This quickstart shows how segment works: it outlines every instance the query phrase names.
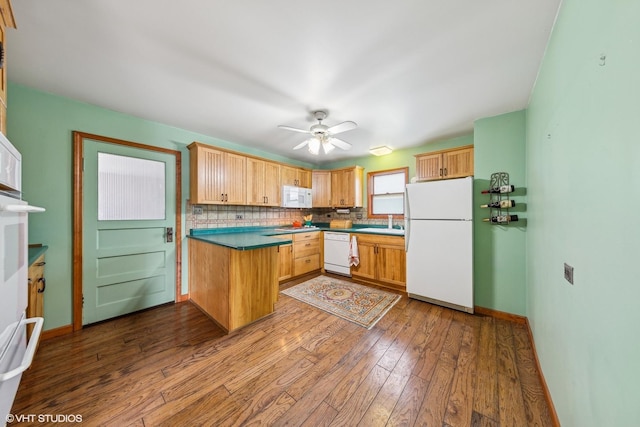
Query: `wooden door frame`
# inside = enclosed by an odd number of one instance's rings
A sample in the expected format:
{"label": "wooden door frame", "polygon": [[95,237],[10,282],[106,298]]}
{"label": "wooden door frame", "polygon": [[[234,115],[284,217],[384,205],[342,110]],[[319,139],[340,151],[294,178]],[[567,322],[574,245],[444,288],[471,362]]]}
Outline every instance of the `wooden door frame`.
{"label": "wooden door frame", "polygon": [[106,143],[136,148],[173,155],[175,159],[176,180],[175,184],[176,194],[175,231],[174,235],[176,256],[176,277],[175,302],[180,302],[189,299],[189,294],[181,295],[181,258],[182,254],[181,223],[181,151],[173,150],[87,133],[73,130],[73,332],[82,329],[83,292],[83,180],[83,172],[84,140],[88,139]]}

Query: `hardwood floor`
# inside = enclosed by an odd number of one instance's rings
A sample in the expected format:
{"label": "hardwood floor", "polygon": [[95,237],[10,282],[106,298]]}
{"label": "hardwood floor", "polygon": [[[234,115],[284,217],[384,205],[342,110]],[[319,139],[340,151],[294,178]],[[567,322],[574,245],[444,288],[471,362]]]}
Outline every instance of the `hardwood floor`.
{"label": "hardwood floor", "polygon": [[371,331],[281,294],[274,314],[227,336],[190,302],[167,305],[89,327],[72,335],[54,338],[41,343],[32,367],[23,376],[12,414],[80,414],[84,425],[145,426],[243,425],[364,426],[543,426],[552,425],[525,326],[488,317],[474,316],[403,297]]}

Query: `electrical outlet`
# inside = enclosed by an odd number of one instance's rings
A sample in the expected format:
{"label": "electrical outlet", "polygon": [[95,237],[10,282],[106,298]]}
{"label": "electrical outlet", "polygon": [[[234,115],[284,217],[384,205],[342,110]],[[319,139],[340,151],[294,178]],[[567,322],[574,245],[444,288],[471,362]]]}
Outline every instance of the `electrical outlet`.
{"label": "electrical outlet", "polygon": [[564,277],[569,283],[573,285],[574,283],[574,268],[566,263],[564,263]]}
{"label": "electrical outlet", "polygon": [[196,215],[202,215],[203,213],[203,208],[200,206],[193,206],[192,209],[193,214]]}
{"label": "electrical outlet", "polygon": [[241,214],[236,214],[236,220],[241,220],[243,219],[243,215]]}

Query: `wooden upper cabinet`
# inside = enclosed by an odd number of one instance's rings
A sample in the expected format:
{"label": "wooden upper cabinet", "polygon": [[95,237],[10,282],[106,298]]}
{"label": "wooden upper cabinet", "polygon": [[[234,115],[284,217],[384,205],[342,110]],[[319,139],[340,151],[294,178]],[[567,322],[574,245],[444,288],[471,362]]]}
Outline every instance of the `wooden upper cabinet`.
{"label": "wooden upper cabinet", "polygon": [[454,178],[470,176],[474,175],[474,151],[473,147],[468,147],[464,149],[454,150],[443,153],[443,159],[445,178]]}
{"label": "wooden upper cabinet", "polygon": [[282,165],[281,168],[281,185],[296,186],[307,188],[311,188],[312,184],[312,175],[310,170],[290,166],[286,166]]}
{"label": "wooden upper cabinet", "polygon": [[9,0],[0,0],[0,25],[4,28],[16,28],[16,23],[14,18],[12,9],[11,4]]}
{"label": "wooden upper cabinet", "polygon": [[231,153],[226,153],[225,157],[223,177],[224,187],[226,196],[225,201],[227,204],[242,205],[246,203],[246,157],[244,156]]}
{"label": "wooden upper cabinet", "polygon": [[446,179],[472,176],[474,172],[474,151],[473,146],[465,146],[453,149],[438,151],[416,155],[416,177],[420,180],[431,180]]}
{"label": "wooden upper cabinet", "polygon": [[331,203],[332,207],[363,207],[363,168],[359,166],[354,166],[349,168],[334,170],[331,171]]}
{"label": "wooden upper cabinet", "polygon": [[246,201],[247,205],[274,206],[279,206],[280,202],[280,165],[275,163],[253,158],[247,158],[246,183],[246,188],[247,192]]}
{"label": "wooden upper cabinet", "polygon": [[198,204],[228,204],[243,205],[246,201],[246,183],[245,179],[246,169],[246,157],[241,155],[217,149],[213,147],[194,142],[189,145],[190,155],[190,195],[191,203]]}
{"label": "wooden upper cabinet", "polygon": [[331,171],[327,170],[314,170],[312,173],[312,203],[313,207],[331,207]]}
{"label": "wooden upper cabinet", "polygon": [[416,161],[416,174],[418,179],[425,180],[441,179],[442,175],[443,168],[442,163],[442,154],[438,153],[439,154],[426,154],[417,156]]}
{"label": "wooden upper cabinet", "polygon": [[305,188],[311,188],[312,186],[312,174],[311,170],[303,169],[299,169],[298,172],[298,178],[299,186]]}

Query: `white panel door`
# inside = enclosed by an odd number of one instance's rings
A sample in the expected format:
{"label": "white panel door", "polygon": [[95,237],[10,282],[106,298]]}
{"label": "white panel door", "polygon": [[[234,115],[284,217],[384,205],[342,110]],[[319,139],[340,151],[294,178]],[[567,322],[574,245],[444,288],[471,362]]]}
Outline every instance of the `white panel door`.
{"label": "white panel door", "polygon": [[473,304],[473,262],[472,221],[439,221],[417,220],[411,222],[406,262],[407,266],[407,292],[448,303],[471,308]]}

